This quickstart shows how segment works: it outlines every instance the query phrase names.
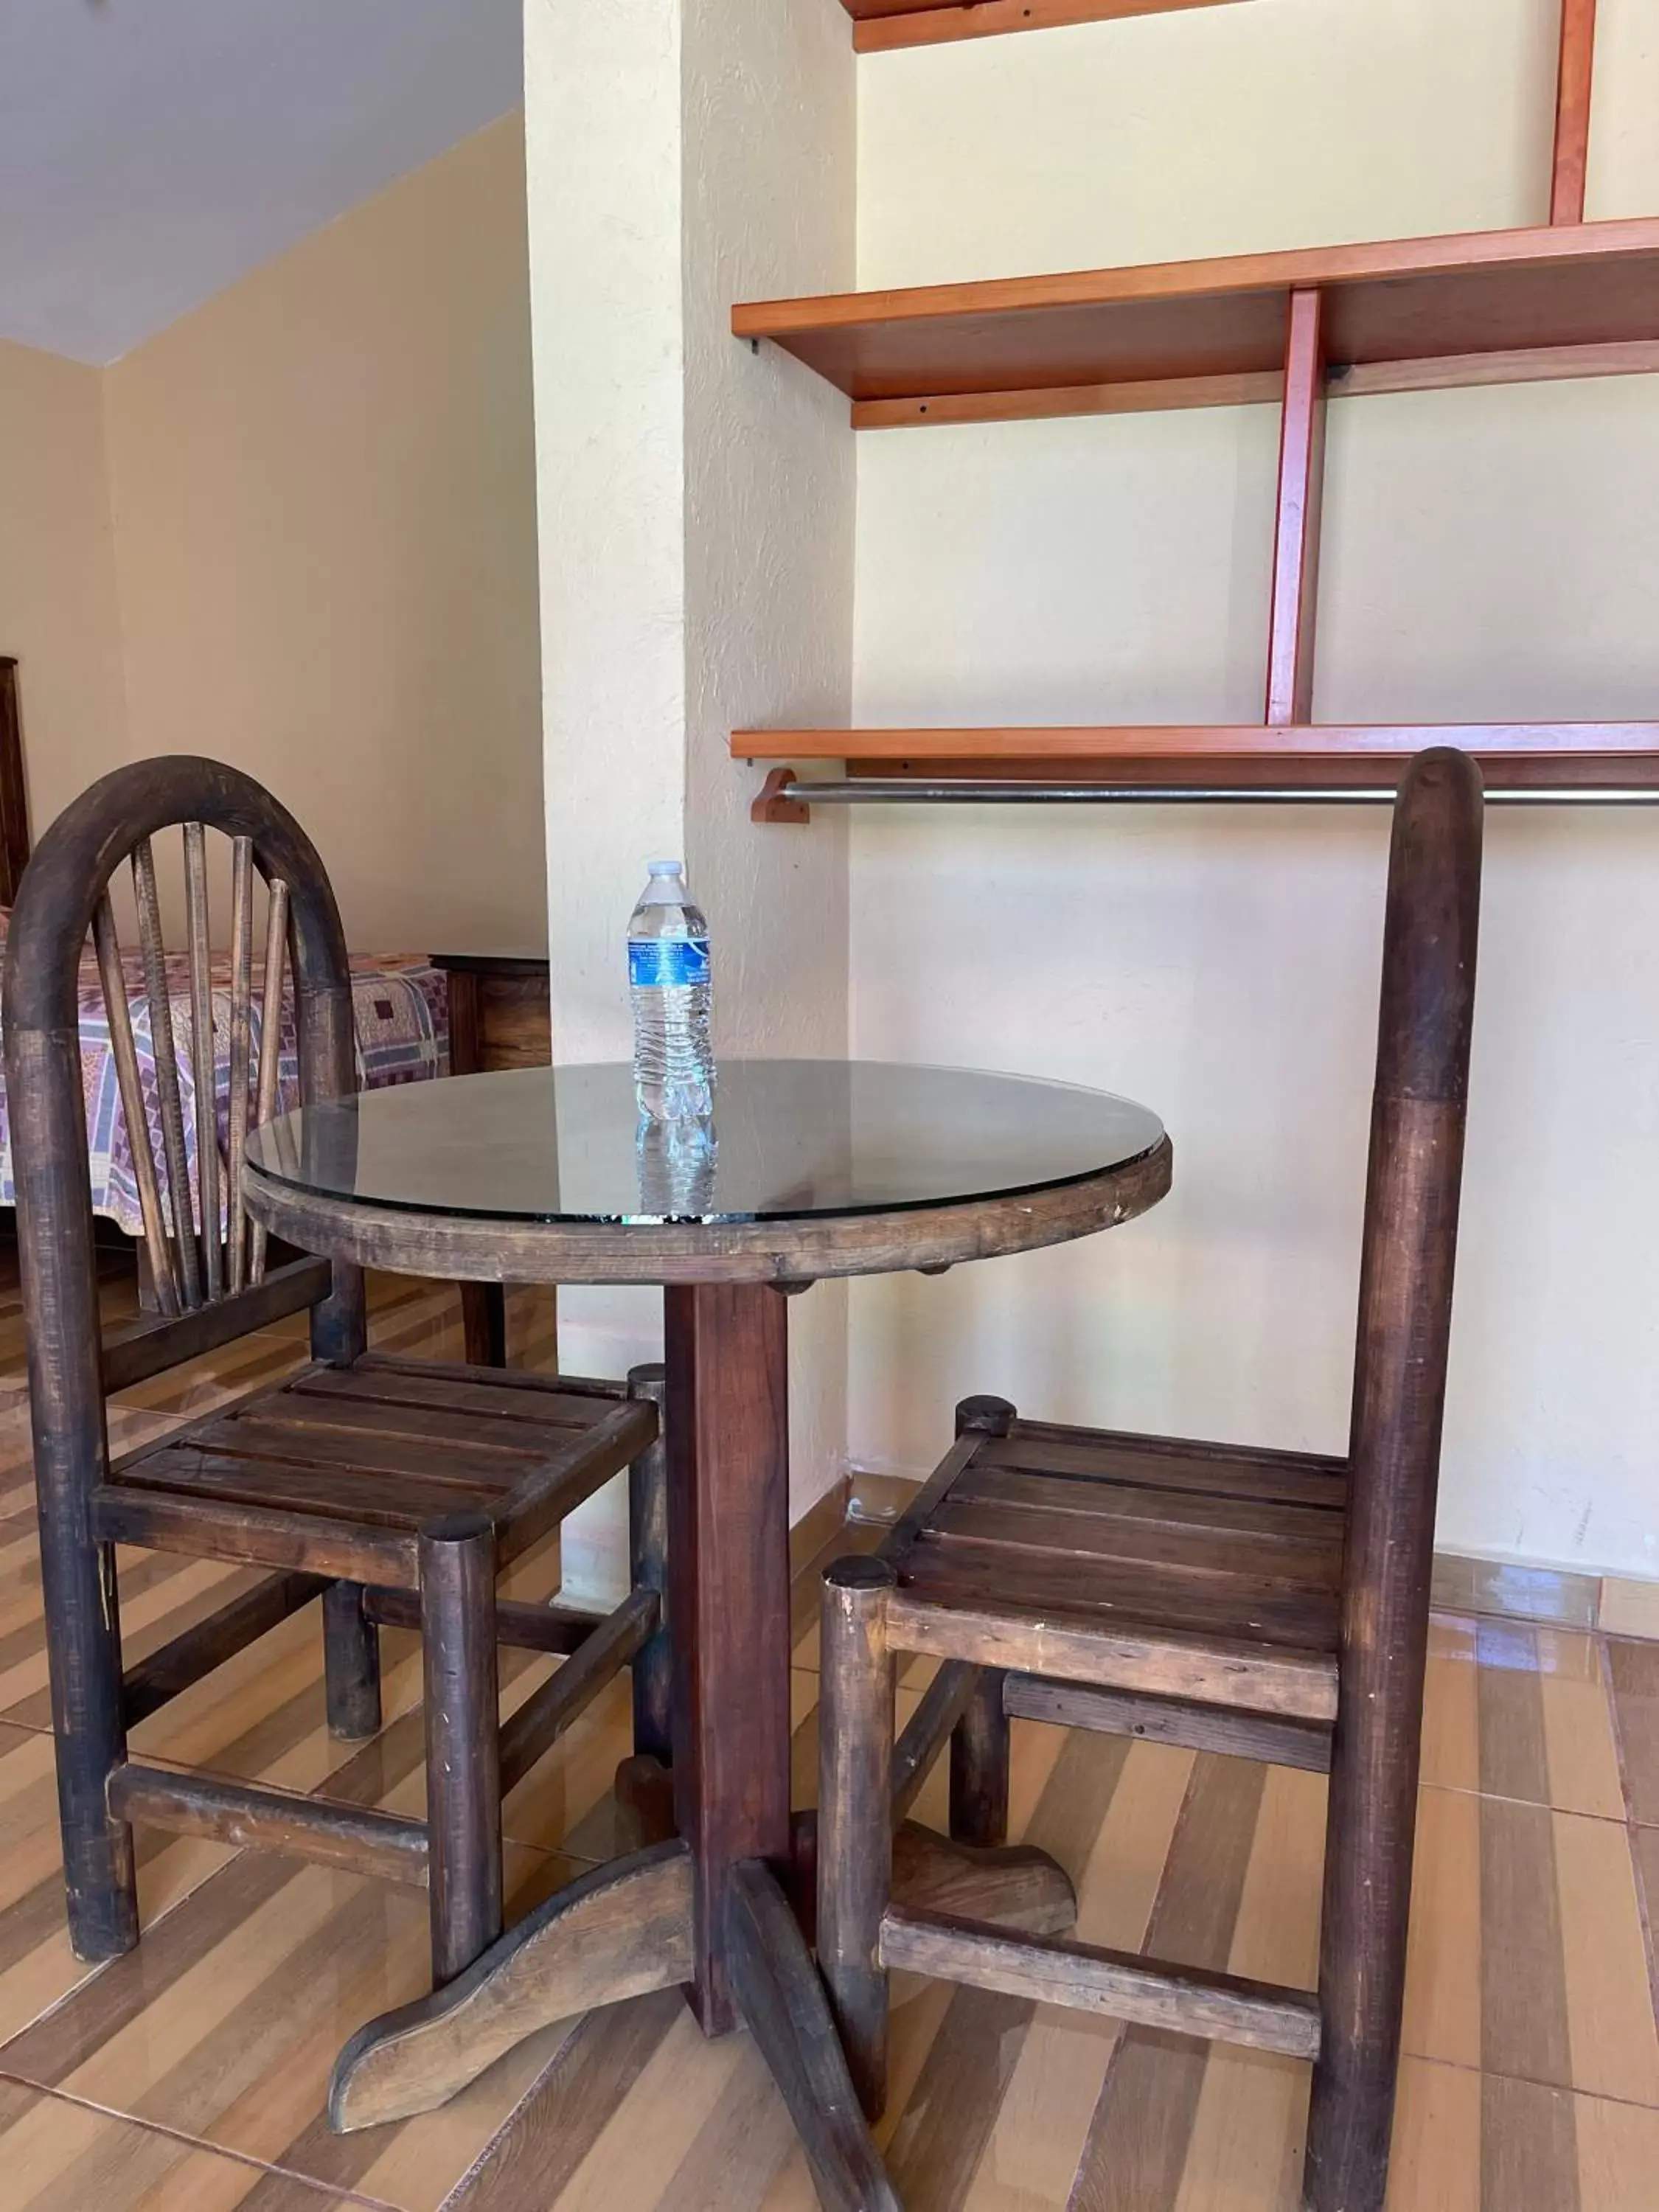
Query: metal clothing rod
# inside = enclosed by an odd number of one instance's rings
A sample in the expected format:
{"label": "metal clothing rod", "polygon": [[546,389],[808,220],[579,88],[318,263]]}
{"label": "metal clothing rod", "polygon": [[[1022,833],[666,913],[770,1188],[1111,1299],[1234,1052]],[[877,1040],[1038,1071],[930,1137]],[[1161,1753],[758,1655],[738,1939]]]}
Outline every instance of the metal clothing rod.
{"label": "metal clothing rod", "polygon": [[[1395,787],[1261,787],[1237,788],[1222,786],[1061,784],[1015,781],[870,777],[817,782],[789,781],[775,796],[809,805],[856,803],[1072,804],[1393,805],[1397,796]],[[1488,788],[1484,795],[1488,805],[1659,805],[1659,785],[1633,787],[1515,787]]]}

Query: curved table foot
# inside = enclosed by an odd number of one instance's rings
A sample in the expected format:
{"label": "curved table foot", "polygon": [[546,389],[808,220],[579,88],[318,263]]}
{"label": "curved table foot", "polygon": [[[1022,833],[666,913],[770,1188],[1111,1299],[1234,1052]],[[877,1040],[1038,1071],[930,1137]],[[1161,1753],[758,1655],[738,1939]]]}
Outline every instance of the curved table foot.
{"label": "curved table foot", "polygon": [[1073,1885],[1063,1868],[1047,1853],[1032,1845],[978,1847],[958,1843],[916,1823],[906,1820],[893,1833],[893,1902],[905,1908],[990,1922],[1030,1935],[1065,1934],[1075,1925],[1078,1907]]}
{"label": "curved table foot", "polygon": [[611,1862],[564,1887],[508,1930],[465,1971],[441,1989],[366,2024],[342,2049],[331,2081],[328,2119],[336,2131],[347,2132],[433,2109],[458,2093],[520,2040],[543,2027],[592,2008],[687,1982],[692,1976],[692,1866],[688,1846],[676,1840]]}
{"label": "curved table foot", "polygon": [[[892,1901],[900,1907],[985,1920],[1028,1934],[1066,1934],[1075,1925],[1077,1908],[1074,1887],[1063,1868],[1047,1853],[1030,1845],[977,1847],[957,1842],[919,1823],[906,1820],[893,1832]],[[797,1915],[811,1939],[816,1916],[817,1812],[810,1809],[794,1814],[793,1874]]]}
{"label": "curved table foot", "polygon": [[766,1862],[750,1859],[732,1869],[726,1907],[727,1969],[736,2004],[775,2077],[801,2141],[824,2212],[902,2212],[861,2112],[819,1978],[785,1893]]}

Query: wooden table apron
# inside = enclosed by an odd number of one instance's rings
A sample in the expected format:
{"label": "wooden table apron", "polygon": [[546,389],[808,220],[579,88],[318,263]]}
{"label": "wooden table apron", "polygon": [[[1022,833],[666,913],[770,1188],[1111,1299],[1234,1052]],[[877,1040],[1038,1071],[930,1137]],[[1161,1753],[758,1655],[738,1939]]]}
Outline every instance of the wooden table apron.
{"label": "wooden table apron", "polygon": [[[249,1212],[305,1249],[397,1272],[450,1279],[657,1284],[665,1287],[669,1501],[669,1613],[674,1656],[674,1794],[677,1826],[692,1856],[692,2002],[706,2033],[721,2033],[756,2011],[751,1991],[733,1993],[732,1885],[745,1863],[762,1860],[787,1877],[791,1853],[787,1320],[791,1291],[820,1278],[925,1268],[1073,1240],[1133,1218],[1159,1200],[1170,1185],[1168,1139],[1139,1158],[1078,1181],[1023,1195],[871,1215],[712,1225],[539,1223],[422,1213],[307,1193],[250,1167],[244,1178]],[[840,2186],[812,2157],[825,2202],[885,2202],[849,2175]],[[767,2050],[799,2124],[815,2092],[811,2081],[787,2079],[776,2047]]]}

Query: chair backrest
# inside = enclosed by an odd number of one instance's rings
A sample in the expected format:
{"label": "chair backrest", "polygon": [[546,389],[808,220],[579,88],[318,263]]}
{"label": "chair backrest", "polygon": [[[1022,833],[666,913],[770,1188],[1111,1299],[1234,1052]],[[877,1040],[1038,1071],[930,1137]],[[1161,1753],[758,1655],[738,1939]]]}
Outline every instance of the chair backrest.
{"label": "chair backrest", "polygon": [[1388,883],[1378,1043],[1364,1224],[1351,1439],[1345,1650],[1360,1638],[1410,1641],[1426,1616],[1449,1334],[1475,979],[1483,815],[1480,770],[1467,754],[1440,747],[1417,757],[1403,781],[1395,808]]}
{"label": "chair backrest", "polygon": [[[349,1360],[363,1348],[361,1271],[301,1261],[267,1275],[264,1234],[244,1212],[240,1174],[250,1120],[268,1120],[278,1104],[286,967],[291,964],[301,1102],[346,1096],[356,1088],[350,977],[338,910],[320,859],[298,824],[255,781],[218,763],[179,756],[117,769],[71,803],[42,836],[23,876],[7,940],[3,1000],[7,1094],[17,1201],[21,1266],[37,1423],[57,1395],[119,1387],[309,1305],[315,1356]],[[80,1035],[81,967],[90,932],[160,1315],[100,1349],[94,1273],[88,1133]],[[187,947],[168,971],[152,838],[172,826],[182,829]],[[209,832],[230,840],[229,960],[215,979],[209,906]],[[137,973],[125,968],[110,886],[123,862],[130,863],[137,916]],[[229,1008],[227,1137],[221,1155],[214,1030],[216,979]],[[194,1120],[193,1176],[174,1012],[175,998],[185,1006]],[[256,877],[266,885],[260,1018],[256,1044],[253,1014]],[[131,1006],[136,997],[148,1008],[154,1096],[148,1096]]]}

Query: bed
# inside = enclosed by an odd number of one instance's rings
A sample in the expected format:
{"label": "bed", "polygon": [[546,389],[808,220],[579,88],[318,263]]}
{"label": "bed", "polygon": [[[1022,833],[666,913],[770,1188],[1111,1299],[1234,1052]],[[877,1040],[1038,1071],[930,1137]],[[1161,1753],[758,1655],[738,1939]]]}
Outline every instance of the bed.
{"label": "bed", "polygon": [[[422,956],[353,957],[352,974],[360,1079],[369,1089],[428,1079],[449,1072],[447,976]],[[88,1125],[94,1212],[136,1237],[143,1234],[137,1187],[97,964],[89,951],[82,963],[79,1012],[82,1085]],[[187,957],[167,957],[169,1004],[178,1054],[186,1150],[194,1180],[198,1146],[198,1110],[191,1074],[191,1012]],[[230,994],[228,965],[215,963],[213,996],[216,1139],[222,1158],[226,1156],[229,1092]],[[136,952],[123,957],[129,1007],[148,1109],[158,1118],[149,1003]],[[284,997],[279,1097],[283,1109],[299,1103],[298,1071],[290,990]],[[15,1205],[9,1112],[0,1078],[0,1205]],[[255,1053],[262,1050],[258,1012],[260,980],[256,969],[253,1023]],[[0,908],[0,938],[3,937],[6,913]]]}
{"label": "bed", "polygon": [[[425,1079],[450,1071],[449,978],[424,954],[353,956],[352,972],[360,1078],[366,1089]],[[135,1238],[143,1233],[132,1152],[125,1121],[98,968],[89,948],[82,965],[79,1012],[83,1089],[90,1136],[94,1212]],[[15,661],[0,656],[0,938],[29,852]],[[187,1151],[193,1176],[198,1140],[197,1103],[191,1075],[191,1009],[187,958],[183,954],[168,959],[168,998],[177,1040]],[[213,996],[217,1140],[222,1154],[228,1127],[230,1005],[228,967],[216,974]],[[148,1106],[156,1112],[149,1000],[136,951],[123,957],[128,998]],[[285,1107],[298,1103],[298,1076],[290,998],[284,1000],[280,1100]],[[0,1078],[0,1206],[15,1204],[9,1115]],[[257,1042],[258,988],[256,978],[254,1020]]]}

